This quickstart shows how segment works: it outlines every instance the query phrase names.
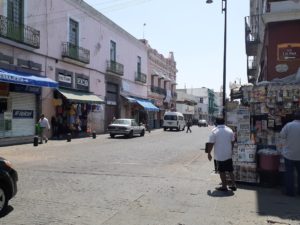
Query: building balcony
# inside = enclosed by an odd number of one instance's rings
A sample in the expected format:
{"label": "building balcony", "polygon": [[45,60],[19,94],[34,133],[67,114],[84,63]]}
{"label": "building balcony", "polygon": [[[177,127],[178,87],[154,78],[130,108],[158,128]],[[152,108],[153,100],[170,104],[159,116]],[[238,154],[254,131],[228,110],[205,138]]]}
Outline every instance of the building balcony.
{"label": "building balcony", "polygon": [[151,92],[156,93],[162,95],[166,95],[166,90],[160,87],[158,87],[151,85]]}
{"label": "building balcony", "polygon": [[123,76],[124,74],[124,65],[114,61],[110,60],[108,61],[107,62],[107,66],[106,71],[109,73],[116,75]]}
{"label": "building balcony", "polygon": [[37,30],[29,26],[11,21],[7,17],[0,15],[0,37],[8,39],[37,49],[40,48],[40,31]]}
{"label": "building balcony", "polygon": [[259,35],[259,16],[257,15],[253,15],[255,16],[251,16],[245,17],[245,36],[246,54],[249,56],[253,56],[257,54],[258,46],[259,42],[260,44]]}
{"label": "building balcony", "polygon": [[263,18],[265,23],[276,22],[286,21],[293,20],[299,20],[300,18],[300,13],[299,15],[300,7],[300,3],[292,0],[285,0],[280,1],[270,0],[266,0],[264,3],[263,14]]}
{"label": "building balcony", "polygon": [[62,57],[68,58],[74,60],[87,64],[89,64],[90,60],[90,51],[79,46],[73,44],[69,42],[65,42],[61,45],[63,45]]}
{"label": "building balcony", "polygon": [[147,75],[143,73],[139,72],[136,72],[135,75],[135,81],[143,83],[146,83],[147,81]]}

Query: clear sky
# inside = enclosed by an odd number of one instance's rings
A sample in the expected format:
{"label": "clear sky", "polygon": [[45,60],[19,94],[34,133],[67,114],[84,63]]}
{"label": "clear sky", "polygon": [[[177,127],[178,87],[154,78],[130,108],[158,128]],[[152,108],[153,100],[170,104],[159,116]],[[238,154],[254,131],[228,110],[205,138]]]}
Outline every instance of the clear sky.
{"label": "clear sky", "polygon": [[[212,4],[206,4],[206,0],[84,0],[89,4],[120,26],[135,37],[139,39],[144,38],[148,40],[152,48],[156,49],[167,58],[169,51],[173,51],[177,65],[177,88],[192,88],[207,87],[219,91],[223,82],[223,62],[224,30],[224,15],[221,11],[222,5],[222,0],[214,0]],[[229,92],[229,83],[241,79],[242,84],[247,82],[247,69],[245,47],[245,27],[244,18],[249,15],[249,0],[227,0],[227,83],[226,87],[228,96]]]}

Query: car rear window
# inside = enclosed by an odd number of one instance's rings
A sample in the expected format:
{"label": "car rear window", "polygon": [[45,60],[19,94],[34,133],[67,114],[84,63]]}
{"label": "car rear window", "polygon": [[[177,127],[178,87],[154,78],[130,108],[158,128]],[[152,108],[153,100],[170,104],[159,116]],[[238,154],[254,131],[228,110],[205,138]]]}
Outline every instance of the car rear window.
{"label": "car rear window", "polygon": [[165,115],[164,118],[164,120],[177,120],[177,116],[175,115]]}

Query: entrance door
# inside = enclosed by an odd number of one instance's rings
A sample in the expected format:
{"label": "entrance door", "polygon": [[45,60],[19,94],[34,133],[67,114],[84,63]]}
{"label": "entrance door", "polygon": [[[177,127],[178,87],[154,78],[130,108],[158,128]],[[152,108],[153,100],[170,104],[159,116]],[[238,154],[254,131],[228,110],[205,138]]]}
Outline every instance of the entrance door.
{"label": "entrance door", "polygon": [[105,130],[112,121],[114,116],[115,117],[117,118],[117,106],[113,105],[106,105],[105,109],[106,109],[105,115],[106,113],[106,119],[105,124],[106,122],[105,128]]}

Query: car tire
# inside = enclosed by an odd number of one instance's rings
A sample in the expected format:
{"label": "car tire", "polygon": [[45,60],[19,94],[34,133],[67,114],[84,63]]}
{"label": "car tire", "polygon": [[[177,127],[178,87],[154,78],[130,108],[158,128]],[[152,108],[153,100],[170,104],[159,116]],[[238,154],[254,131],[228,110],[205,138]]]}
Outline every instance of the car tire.
{"label": "car tire", "polygon": [[8,201],[8,194],[6,190],[4,185],[2,184],[0,184],[0,215],[3,215],[7,209]]}
{"label": "car tire", "polygon": [[185,129],[185,125],[182,129],[183,132]]}
{"label": "car tire", "polygon": [[168,129],[165,127],[162,129],[165,131]]}
{"label": "car tire", "polygon": [[140,135],[141,137],[145,135],[145,130],[143,129]]}
{"label": "car tire", "polygon": [[110,137],[113,138],[115,137],[115,134],[110,134]]}

